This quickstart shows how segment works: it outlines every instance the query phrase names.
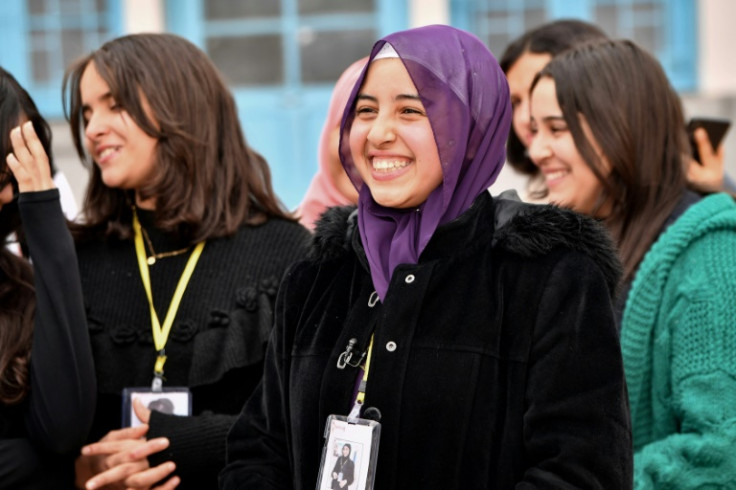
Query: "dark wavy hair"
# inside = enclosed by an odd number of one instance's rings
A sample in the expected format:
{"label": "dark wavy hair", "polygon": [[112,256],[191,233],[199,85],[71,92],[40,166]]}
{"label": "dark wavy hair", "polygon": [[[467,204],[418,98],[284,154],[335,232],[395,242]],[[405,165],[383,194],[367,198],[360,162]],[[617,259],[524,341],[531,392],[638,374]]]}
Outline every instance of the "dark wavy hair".
{"label": "dark wavy hair", "polygon": [[[499,64],[506,74],[525,53],[542,54],[548,54],[553,57],[575,46],[593,41],[608,39],[607,35],[597,26],[580,20],[572,19],[562,19],[547,23],[528,31],[508,45],[500,59]],[[535,176],[539,174],[539,168],[529,159],[526,148],[514,131],[512,126],[507,142],[507,163],[524,175]]]}
{"label": "dark wavy hair", "polygon": [[143,199],[155,198],[155,222],[157,227],[192,243],[206,239],[232,235],[244,223],[258,225],[273,217],[293,219],[280,202],[272,189],[270,171],[264,158],[247,145],[240,125],[234,100],[216,68],[204,52],[185,39],[171,34],[134,34],[114,39],[72,65],[65,75],[63,85],[65,115],[70,122],[74,143],[81,158],[91,166],[91,174],[82,210],[84,224],[75,230],[77,238],[91,233],[126,238],[131,237],[131,191],[108,187],[102,182],[99,168],[91,162],[84,146],[85,128],[80,81],[87,67],[92,63],[109,87],[112,98],[146,134],[157,139],[155,176],[144,186],[136,190]]}
{"label": "dark wavy hair", "polygon": [[[2,239],[0,246],[0,403],[10,405],[20,402],[26,396],[29,386],[29,365],[33,325],[33,313],[35,309],[35,299],[31,268],[27,261],[11,253],[5,246],[10,235],[15,233],[27,255],[17,205],[14,200],[0,209],[0,235]],[[2,156],[0,163],[0,170],[7,171],[5,157],[13,151],[10,139],[10,131],[25,119],[30,120],[51,162],[51,132],[48,124],[41,116],[30,96],[10,73],[0,67],[0,141]],[[12,184],[17,192],[17,184],[13,179]]]}
{"label": "dark wavy hair", "polygon": [[[600,42],[581,46],[556,56],[536,77],[531,89],[543,78],[551,78],[555,83],[558,103],[577,147],[586,163],[605,188],[601,199],[610,201],[613,210],[604,222],[616,241],[624,268],[624,280],[630,280],[684,192],[686,185],[686,157],[690,152],[681,102],[660,64],[654,57],[630,40]],[[584,118],[594,139],[605,158],[605,167],[587,136],[580,115]]]}

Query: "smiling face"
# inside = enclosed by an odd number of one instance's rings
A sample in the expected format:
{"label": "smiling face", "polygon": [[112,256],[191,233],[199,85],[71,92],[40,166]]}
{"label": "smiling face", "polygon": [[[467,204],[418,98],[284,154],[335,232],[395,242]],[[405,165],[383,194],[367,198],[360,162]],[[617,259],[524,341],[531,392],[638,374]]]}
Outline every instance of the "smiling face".
{"label": "smiling face", "polygon": [[396,58],[387,58],[372,62],[357,97],[354,117],[349,135],[349,144],[355,166],[364,182],[369,188],[375,202],[385,207],[396,208],[419,207],[440,184],[443,178],[442,169],[436,143],[429,119],[415,87],[401,60]]}
{"label": "smiling face", "polygon": [[[109,85],[100,75],[94,63],[90,62],[85,69],[80,80],[80,90],[85,128],[85,147],[100,170],[102,180],[107,187],[138,190],[150,180],[155,171],[156,152],[157,140],[144,132],[123,108],[119,106],[112,96]],[[136,198],[138,206],[151,208],[153,202],[142,203]]]}
{"label": "smiling face", "polygon": [[[529,150],[530,157],[539,168],[544,176],[550,202],[582,213],[599,217],[607,216],[610,209],[609,204],[599,202],[603,189],[603,185],[579,152],[557,101],[556,86],[553,79],[546,77],[538,81],[531,95],[531,122],[534,135]],[[582,120],[584,131],[595,150],[599,151],[586,123]]]}
{"label": "smiling face", "polygon": [[530,97],[529,91],[535,75],[552,59],[551,54],[524,52],[508,70],[506,74],[509,87],[513,113],[512,126],[515,133],[524,146],[528,148],[532,138],[530,123],[530,109],[529,105]]}

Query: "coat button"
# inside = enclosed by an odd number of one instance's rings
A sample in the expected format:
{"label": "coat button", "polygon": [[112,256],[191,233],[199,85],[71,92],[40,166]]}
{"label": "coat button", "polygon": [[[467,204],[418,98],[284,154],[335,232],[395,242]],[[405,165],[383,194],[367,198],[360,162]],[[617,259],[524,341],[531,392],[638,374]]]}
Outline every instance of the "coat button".
{"label": "coat button", "polygon": [[390,352],[394,352],[396,350],[397,346],[397,344],[393,341],[389,341],[386,345],[386,350]]}
{"label": "coat button", "polygon": [[410,284],[414,282],[415,278],[416,277],[412,274],[410,274],[406,276],[405,281],[408,284]]}
{"label": "coat button", "polygon": [[375,407],[371,406],[364,409],[363,414],[363,418],[376,421],[380,423],[382,415],[380,410]]}

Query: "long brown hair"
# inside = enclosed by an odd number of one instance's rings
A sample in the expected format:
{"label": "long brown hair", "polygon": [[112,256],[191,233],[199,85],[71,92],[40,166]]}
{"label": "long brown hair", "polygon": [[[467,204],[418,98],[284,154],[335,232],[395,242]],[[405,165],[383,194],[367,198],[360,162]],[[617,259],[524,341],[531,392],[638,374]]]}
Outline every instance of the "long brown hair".
{"label": "long brown hair", "polygon": [[[576,145],[585,161],[603,185],[604,197],[612,204],[612,211],[604,221],[617,243],[624,269],[624,280],[631,280],[643,257],[659,234],[665,222],[682,196],[686,186],[685,158],[689,151],[681,102],[657,60],[630,40],[600,42],[581,46],[556,57],[539,73],[532,86],[532,90],[540,78],[549,77],[555,81],[558,102]],[[584,117],[606,161],[604,165],[585,133],[580,116]]]}
{"label": "long brown hair", "polygon": [[[604,31],[594,24],[576,19],[559,19],[541,25],[528,31],[508,45],[499,60],[499,64],[506,75],[524,54],[528,53],[537,54],[548,54],[553,57],[572,47],[588,42],[609,39]],[[536,177],[540,173],[539,169],[528,157],[526,146],[521,141],[512,126],[507,143],[507,163],[520,173]]]}
{"label": "long brown hair", "polygon": [[[29,365],[33,328],[33,316],[35,309],[35,299],[32,278],[32,269],[27,261],[9,252],[5,246],[9,236],[15,234],[22,249],[27,252],[23,238],[22,228],[16,199],[0,208],[0,404],[9,405],[21,402],[29,390]],[[49,126],[39,113],[35,104],[27,92],[10,73],[0,67],[0,170],[7,171],[6,156],[13,151],[10,141],[10,131],[24,119],[30,120],[51,162],[51,132]],[[17,183],[12,178],[12,185],[17,188]]]}
{"label": "long brown hair", "polygon": [[[244,223],[257,225],[272,217],[292,219],[274,193],[268,166],[264,158],[247,145],[241,129],[234,100],[218,72],[205,53],[183,38],[169,34],[135,34],[114,39],[70,67],[65,76],[63,85],[65,114],[70,123],[75,146],[81,158],[92,166],[91,175],[83,207],[84,231],[98,231],[123,238],[131,236],[130,191],[106,187],[102,181],[99,168],[90,161],[84,147],[84,123],[80,84],[85,69],[91,62],[109,87],[116,104],[125,110],[145,133],[157,139],[155,177],[138,191],[142,199],[155,198],[155,224],[164,231],[175,233],[193,243],[204,239],[231,235]],[[150,110],[151,118],[146,115],[144,103]]]}
{"label": "long brown hair", "polygon": [[27,262],[11,253],[3,246],[0,250],[0,404],[11,405],[19,402],[26,396],[29,386],[29,365],[33,326],[33,315],[35,308],[35,300],[31,267]]}

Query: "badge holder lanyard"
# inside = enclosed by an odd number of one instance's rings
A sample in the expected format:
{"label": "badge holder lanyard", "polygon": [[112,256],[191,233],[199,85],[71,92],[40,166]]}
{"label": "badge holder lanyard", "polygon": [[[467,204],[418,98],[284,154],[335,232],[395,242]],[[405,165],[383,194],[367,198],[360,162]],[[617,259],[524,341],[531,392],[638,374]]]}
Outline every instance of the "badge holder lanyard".
{"label": "badge holder lanyard", "polygon": [[163,368],[166,360],[165,347],[176,315],[184,293],[204,248],[205,242],[198,243],[190,255],[185,268],[179,280],[164,320],[163,326],[160,324],[158,316],[155,310],[152,294],[149,270],[142,236],[141,227],[137,214],[134,209],[133,214],[133,225],[135,237],[135,248],[141,277],[149,305],[154,343],[157,353],[157,357],[154,368],[154,374],[151,390],[161,392],[163,381]]}
{"label": "badge holder lanyard", "polygon": [[372,355],[373,339],[372,334],[362,376],[355,401],[349,415],[332,415],[328,416],[324,435],[325,439],[316,490],[328,490],[334,488],[349,488],[359,490],[372,490],[374,486],[380,435],[381,424],[377,421],[359,418],[365,396]]}
{"label": "badge holder lanyard", "polygon": [[165,347],[183,295],[203,250],[205,242],[198,243],[191,253],[184,270],[179,280],[162,326],[155,311],[152,294],[149,270],[140,223],[134,208],[133,213],[134,243],[141,277],[149,305],[154,343],[157,354],[151,387],[128,387],[123,389],[122,398],[122,427],[135,427],[143,423],[136,415],[133,401],[138,400],[150,410],[155,410],[166,414],[182,416],[189,416],[192,412],[192,398],[190,390],[186,386],[180,387],[163,387],[164,373],[164,365],[166,360]]}

